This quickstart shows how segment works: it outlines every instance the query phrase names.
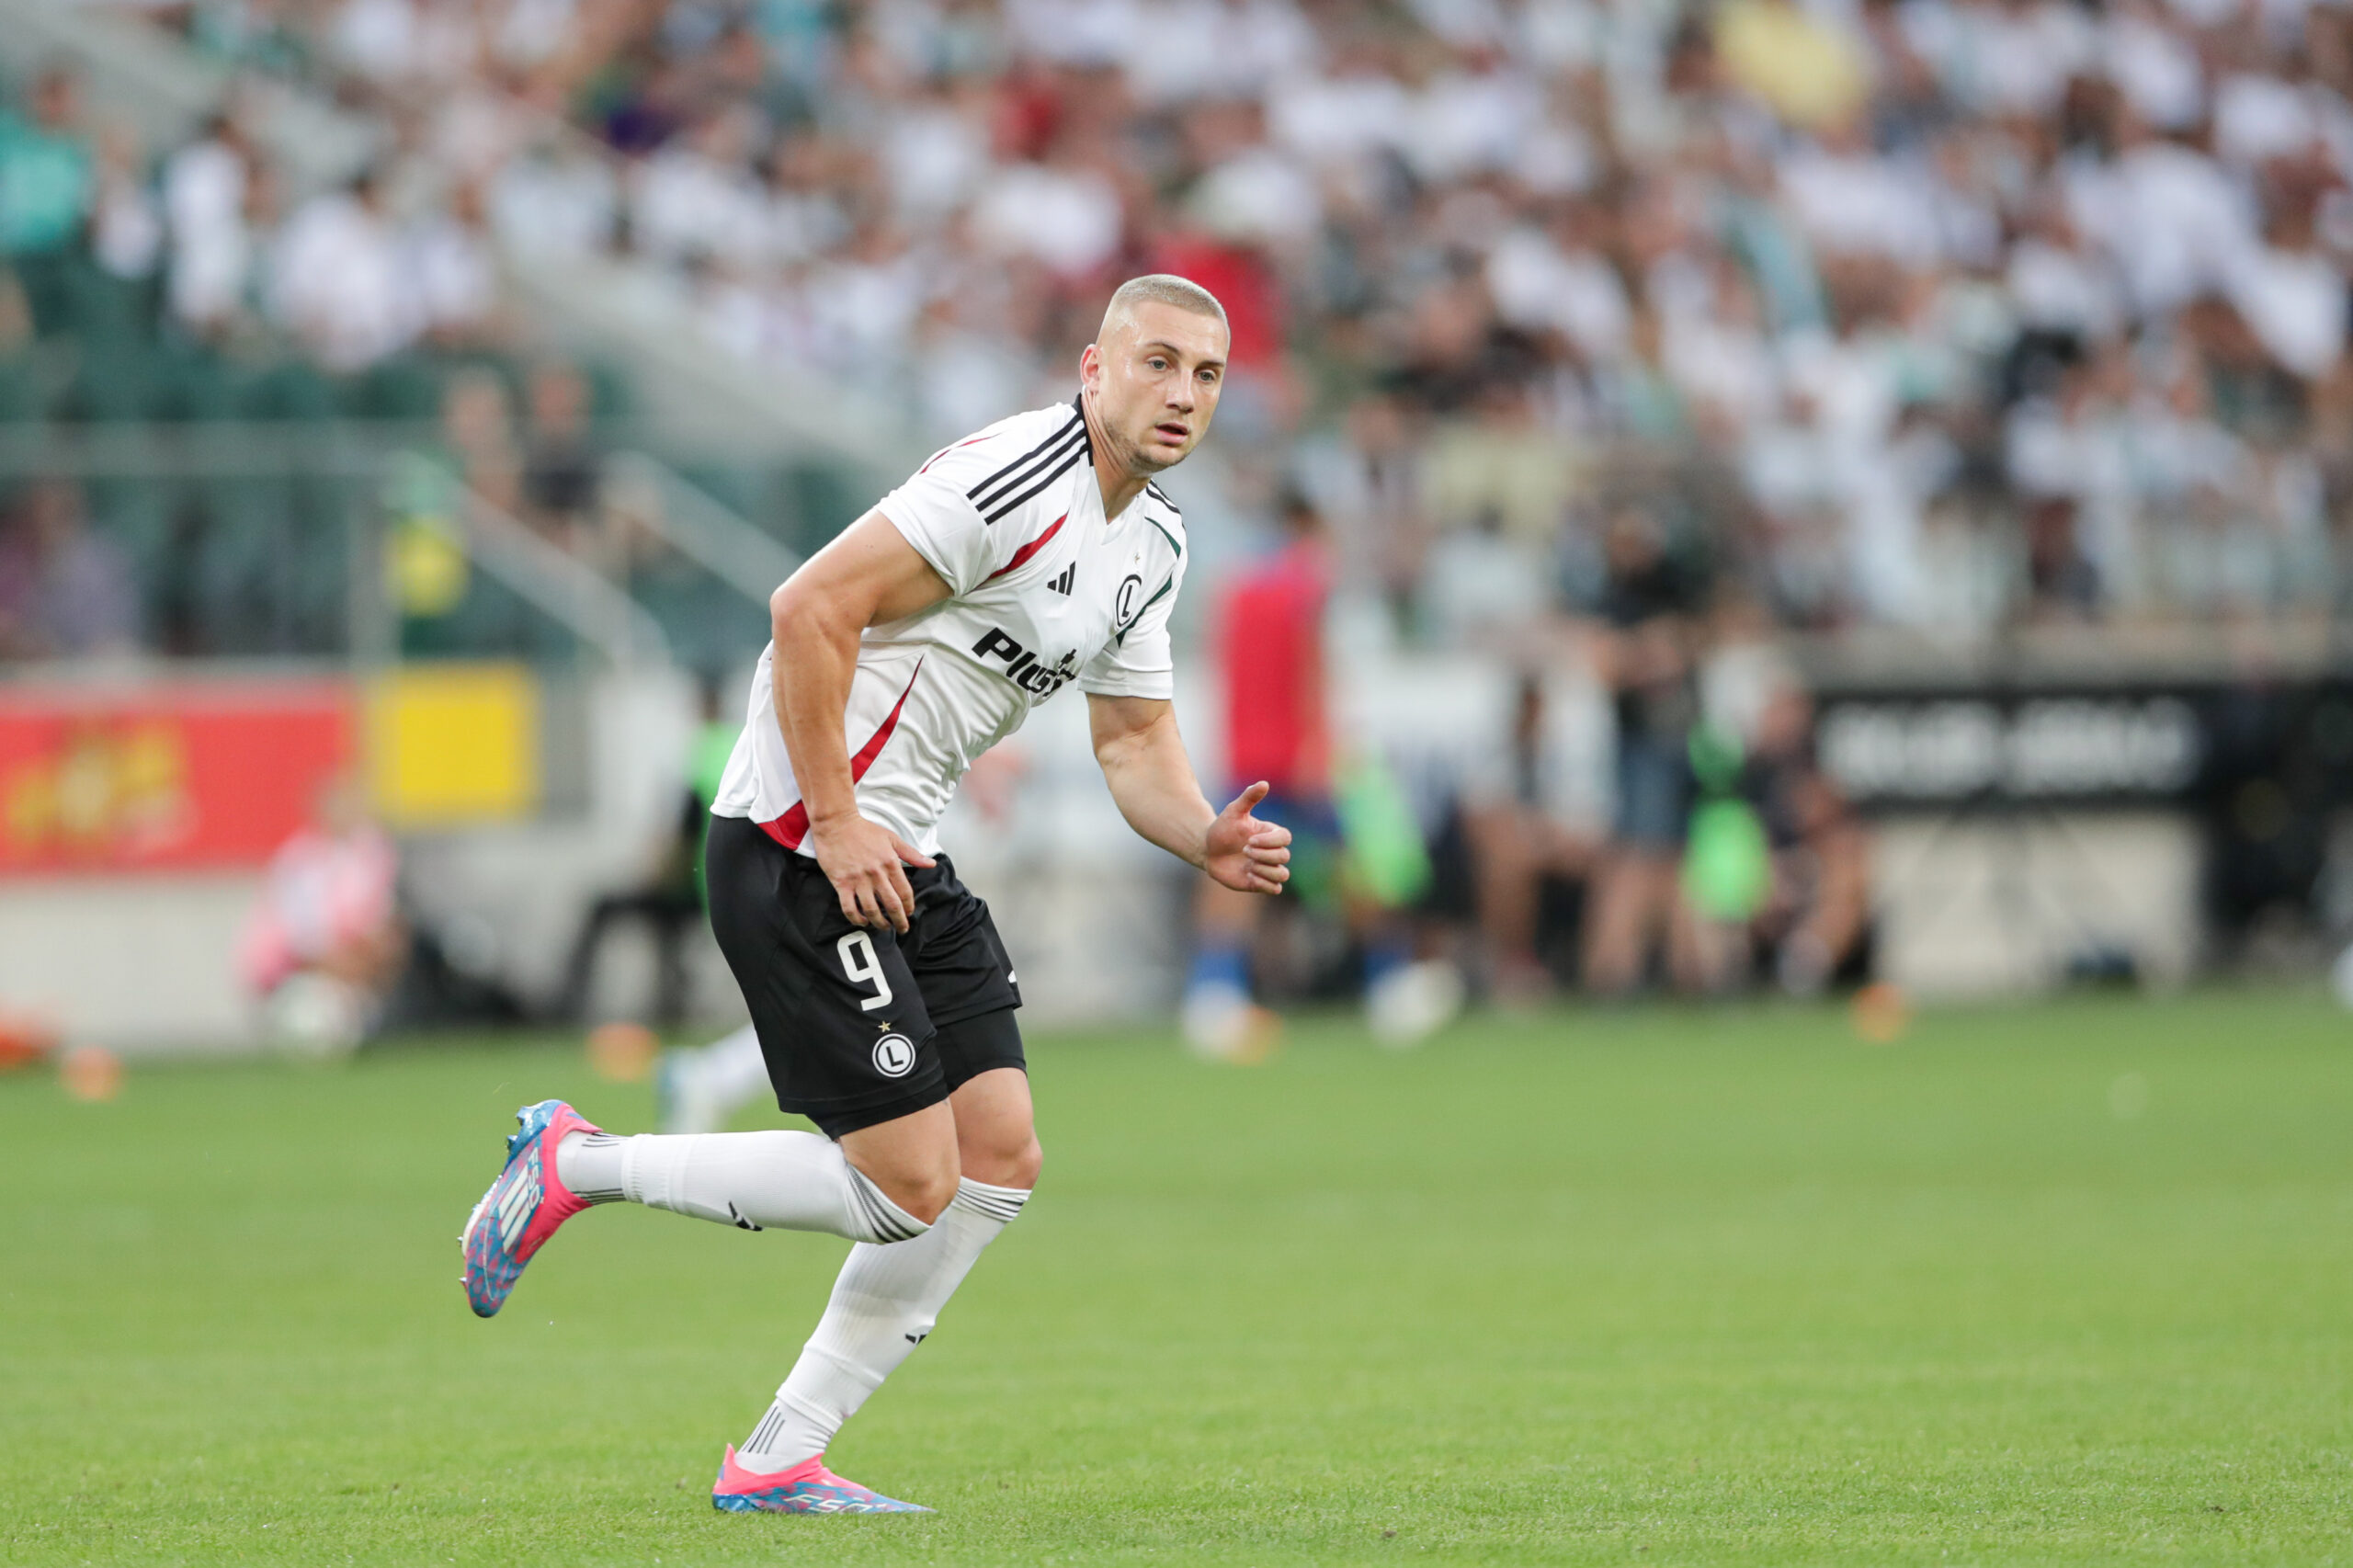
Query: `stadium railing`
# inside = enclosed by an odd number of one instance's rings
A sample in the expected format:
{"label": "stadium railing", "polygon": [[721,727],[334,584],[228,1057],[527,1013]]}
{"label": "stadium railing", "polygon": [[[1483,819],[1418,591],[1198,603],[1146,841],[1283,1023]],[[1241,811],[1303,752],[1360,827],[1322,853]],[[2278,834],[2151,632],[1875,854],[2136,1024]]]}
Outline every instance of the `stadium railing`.
{"label": "stadium railing", "polygon": [[197,424],[0,425],[0,497],[17,496],[34,483],[66,483],[76,490],[90,529],[117,553],[137,594],[142,649],[165,657],[290,657],[378,665],[406,657],[517,657],[567,664],[587,654],[617,668],[682,661],[703,668],[739,658],[766,638],[767,596],[798,556],[650,453],[623,448],[607,465],[614,560],[600,567],[465,485],[437,426],[416,422],[327,421],[297,425],[222,421]]}

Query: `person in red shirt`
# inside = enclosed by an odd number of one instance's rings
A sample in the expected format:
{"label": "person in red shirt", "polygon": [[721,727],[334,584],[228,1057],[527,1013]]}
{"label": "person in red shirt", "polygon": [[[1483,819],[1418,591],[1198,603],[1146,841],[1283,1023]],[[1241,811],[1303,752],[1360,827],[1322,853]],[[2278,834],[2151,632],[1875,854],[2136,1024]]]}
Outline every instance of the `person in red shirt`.
{"label": "person in red shirt", "polygon": [[[1364,891],[1344,867],[1349,852],[1335,795],[1334,759],[1323,651],[1324,612],[1331,590],[1332,564],[1323,519],[1307,497],[1292,492],[1280,503],[1281,544],[1224,585],[1214,627],[1223,688],[1226,775],[1271,786],[1256,814],[1290,829],[1297,889],[1309,903],[1337,902],[1364,950],[1368,1000],[1377,1031],[1395,1043],[1409,1043],[1452,1016],[1453,1004],[1436,1005],[1427,995],[1434,977],[1417,972],[1409,922]],[[1274,1016],[1250,1000],[1250,957],[1263,903],[1204,881],[1196,903],[1197,947],[1184,1003],[1184,1026],[1188,1043],[1207,1055],[1247,1060],[1264,1052],[1277,1027]],[[1459,1000],[1459,978],[1446,994]]]}
{"label": "person in red shirt", "polygon": [[1268,781],[1273,797],[1330,809],[1331,756],[1323,664],[1323,622],[1332,575],[1322,520],[1306,498],[1293,494],[1282,504],[1283,546],[1229,585],[1220,608],[1217,632],[1225,687],[1228,775]]}

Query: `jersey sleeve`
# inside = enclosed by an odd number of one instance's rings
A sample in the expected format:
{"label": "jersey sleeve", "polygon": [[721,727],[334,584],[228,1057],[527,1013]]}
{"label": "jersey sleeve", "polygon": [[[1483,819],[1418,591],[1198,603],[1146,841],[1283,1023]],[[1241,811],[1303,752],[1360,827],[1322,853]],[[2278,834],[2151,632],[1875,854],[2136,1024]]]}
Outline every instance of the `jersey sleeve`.
{"label": "jersey sleeve", "polygon": [[905,483],[884,497],[879,508],[956,595],[965,596],[1008,565],[1024,541],[1021,528],[1005,526],[1022,503],[1037,495],[1040,479],[1051,478],[1077,460],[1086,439],[1075,404],[1016,416],[938,452]]}
{"label": "jersey sleeve", "polygon": [[991,559],[998,544],[968,492],[976,478],[985,472],[961,451],[950,449],[884,497],[878,507],[957,597],[972,592],[1000,563]]}
{"label": "jersey sleeve", "polygon": [[1170,567],[1167,576],[1123,631],[1118,634],[1083,669],[1078,682],[1082,690],[1092,695],[1169,699],[1174,696],[1173,651],[1168,624],[1184,575],[1186,557],[1180,554]]}

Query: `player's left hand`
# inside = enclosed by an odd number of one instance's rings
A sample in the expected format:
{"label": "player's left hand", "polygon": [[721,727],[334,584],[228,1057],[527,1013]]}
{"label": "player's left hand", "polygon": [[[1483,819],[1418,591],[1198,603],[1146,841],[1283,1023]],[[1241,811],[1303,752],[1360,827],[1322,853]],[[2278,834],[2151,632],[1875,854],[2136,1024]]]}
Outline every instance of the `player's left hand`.
{"label": "player's left hand", "polygon": [[1291,833],[1287,828],[1257,819],[1250,812],[1269,793],[1270,786],[1263,781],[1252,784],[1211,821],[1204,839],[1203,869],[1220,884],[1242,892],[1279,894],[1290,875]]}

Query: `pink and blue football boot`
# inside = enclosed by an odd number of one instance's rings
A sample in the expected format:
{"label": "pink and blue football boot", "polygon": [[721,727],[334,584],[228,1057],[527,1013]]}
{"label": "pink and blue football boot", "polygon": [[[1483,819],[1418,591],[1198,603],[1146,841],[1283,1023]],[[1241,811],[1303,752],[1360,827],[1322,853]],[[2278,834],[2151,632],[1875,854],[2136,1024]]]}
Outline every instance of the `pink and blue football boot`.
{"label": "pink and blue football boot", "polygon": [[461,1239],[464,1260],[463,1280],[471,1308],[485,1319],[498,1312],[529,1261],[565,1221],[590,1206],[563,1187],[557,1175],[556,1150],[562,1139],[571,1132],[600,1132],[563,1100],[550,1099],[518,1109],[519,1131],[508,1139],[506,1165],[471,1213]]}
{"label": "pink and blue football boot", "polygon": [[729,1447],[711,1495],[714,1508],[721,1511],[801,1514],[889,1513],[930,1513],[928,1508],[884,1496],[827,1471],[821,1454],[779,1473],[764,1474],[745,1470],[736,1463],[734,1448]]}

